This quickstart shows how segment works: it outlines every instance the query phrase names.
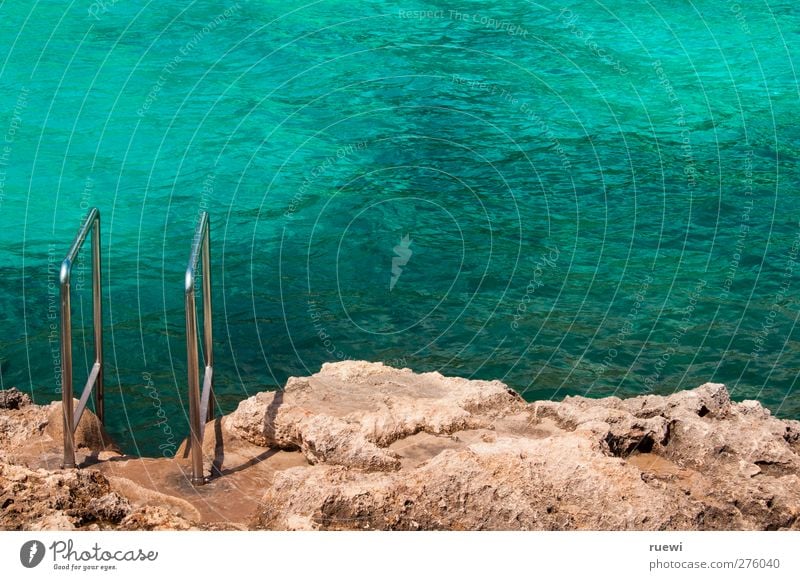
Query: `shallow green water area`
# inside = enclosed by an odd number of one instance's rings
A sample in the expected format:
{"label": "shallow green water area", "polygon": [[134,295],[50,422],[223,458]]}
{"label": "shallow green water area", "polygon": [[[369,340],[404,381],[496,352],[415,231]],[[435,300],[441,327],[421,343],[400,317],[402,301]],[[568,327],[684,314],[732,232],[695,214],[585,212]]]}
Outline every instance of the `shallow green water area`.
{"label": "shallow green water area", "polygon": [[[794,390],[800,359],[798,344],[800,130],[797,67],[800,20],[792,2],[627,2],[273,2],[81,0],[0,3],[0,219],[1,387],[18,386],[42,402],[58,399],[57,269],[89,206],[101,208],[108,428],[129,453],[169,454],[188,431],[183,277],[198,211],[211,213],[216,381],[220,413],[257,391],[281,386],[289,376],[316,372],[324,361],[365,359],[450,375],[503,380],[530,399],[673,392],[709,381],[726,382],[736,399],[757,398],[781,416],[800,417],[800,399]],[[92,361],[90,271],[86,260],[76,265],[74,304],[76,385],[82,385]]]}

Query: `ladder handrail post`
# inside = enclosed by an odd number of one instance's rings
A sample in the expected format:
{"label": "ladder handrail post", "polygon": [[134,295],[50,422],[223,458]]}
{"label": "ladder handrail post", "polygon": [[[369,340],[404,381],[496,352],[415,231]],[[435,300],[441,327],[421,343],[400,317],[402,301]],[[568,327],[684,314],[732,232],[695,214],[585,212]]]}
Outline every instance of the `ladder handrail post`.
{"label": "ladder handrail post", "polygon": [[[213,343],[213,311],[212,307],[210,253],[210,224],[207,220],[203,243],[202,263],[203,271],[203,298],[204,320],[204,347],[205,365],[207,369],[213,369],[214,364]],[[209,398],[207,413],[207,417],[203,418],[206,422],[212,420],[214,416],[214,403],[213,370],[212,371]]]}
{"label": "ladder handrail post", "polygon": [[[189,394],[190,445],[192,470],[191,483],[196,486],[203,485],[205,481],[202,450],[205,424],[214,419],[213,375],[213,350],[210,253],[210,220],[207,212],[203,211],[197,224],[188,265],[185,274],[186,341],[187,347],[187,374]],[[195,291],[195,278],[198,262],[202,265],[203,332],[204,370],[203,390],[201,394],[199,371],[198,340],[198,330]],[[208,406],[203,408],[204,403]]]}
{"label": "ladder handrail post", "polygon": [[66,258],[62,264],[60,292],[61,304],[61,342],[62,384],[62,408],[64,445],[63,468],[75,468],[73,418],[72,353],[71,311],[70,296],[70,273],[71,265]]}
{"label": "ladder handrail post", "polygon": [[95,412],[101,424],[105,424],[104,401],[103,336],[102,293],[101,276],[102,278],[101,260],[100,217],[99,212],[92,226],[92,266],[93,286],[92,290],[93,298],[93,315],[95,350],[95,363],[99,365],[99,370],[95,385]]}
{"label": "ladder handrail post", "polygon": [[[186,292],[186,330],[189,400],[190,441],[192,468],[192,484],[201,486],[204,482],[203,473],[202,442],[200,434],[200,394],[198,370],[197,339],[197,331],[194,293],[193,289]],[[189,269],[186,277],[190,275]]]}

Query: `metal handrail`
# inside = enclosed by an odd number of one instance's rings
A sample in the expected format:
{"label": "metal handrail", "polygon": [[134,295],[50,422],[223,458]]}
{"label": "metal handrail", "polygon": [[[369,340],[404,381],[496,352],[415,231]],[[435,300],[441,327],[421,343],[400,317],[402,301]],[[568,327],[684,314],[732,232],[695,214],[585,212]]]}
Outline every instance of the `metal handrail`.
{"label": "metal handrail", "polygon": [[[62,395],[64,446],[64,468],[75,468],[75,450],[74,435],[89,398],[93,390],[95,395],[95,412],[100,422],[104,424],[104,401],[102,300],[101,294],[100,214],[98,208],[91,208],[61,266],[60,275],[61,321],[61,358],[63,367],[62,380]],[[72,339],[70,286],[72,267],[91,228],[92,236],[92,293],[95,361],[79,401],[77,408],[73,410]]]}
{"label": "metal handrail", "polygon": [[[203,464],[202,447],[206,423],[214,419],[213,368],[214,361],[213,354],[210,249],[210,220],[207,212],[203,211],[197,223],[188,265],[185,274],[186,331],[190,420],[190,440],[192,471],[191,483],[196,486],[205,484]],[[198,341],[195,296],[195,276],[202,253],[203,326],[203,348],[205,367],[201,394],[199,383]]]}

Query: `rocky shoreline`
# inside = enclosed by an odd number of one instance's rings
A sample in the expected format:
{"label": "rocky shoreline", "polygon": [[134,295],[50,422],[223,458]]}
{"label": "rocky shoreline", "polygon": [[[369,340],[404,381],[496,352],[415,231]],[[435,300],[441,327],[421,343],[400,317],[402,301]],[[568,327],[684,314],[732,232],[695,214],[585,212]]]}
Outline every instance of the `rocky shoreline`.
{"label": "rocky shoreline", "polygon": [[16,390],[0,392],[0,528],[21,530],[108,529],[243,529],[520,530],[800,530],[800,422],[777,419],[756,401],[732,402],[724,385],[710,384],[664,397],[651,395],[627,399],[568,397],[562,402],[542,401],[527,403],[501,382],[469,380],[388,367],[378,363],[349,361],[327,364],[314,376],[290,379],[283,391],[259,393],[241,402],[236,411],[209,424],[204,445],[209,483],[197,489],[189,485],[185,444],[174,459],[122,456],[92,414],[86,412],[76,438],[82,469],[60,470],[60,402],[38,407]]}

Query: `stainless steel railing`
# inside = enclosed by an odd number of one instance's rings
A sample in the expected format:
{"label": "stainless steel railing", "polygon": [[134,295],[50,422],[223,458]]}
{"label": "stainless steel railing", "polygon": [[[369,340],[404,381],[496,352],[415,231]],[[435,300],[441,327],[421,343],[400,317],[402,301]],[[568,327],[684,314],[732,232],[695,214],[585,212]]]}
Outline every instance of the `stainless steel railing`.
{"label": "stainless steel railing", "polygon": [[[61,266],[60,275],[61,325],[62,395],[64,442],[64,468],[75,468],[75,450],[74,435],[89,398],[93,390],[95,397],[95,412],[100,421],[104,424],[103,330],[101,292],[100,216],[98,208],[91,208]],[[92,292],[94,339],[95,360],[77,407],[73,410],[72,340],[70,286],[72,267],[90,230],[92,235],[91,239],[92,255]]]}
{"label": "stainless steel railing", "polygon": [[[210,252],[210,222],[208,213],[204,211],[198,220],[185,277],[186,336],[187,344],[188,379],[190,416],[190,441],[192,472],[191,481],[193,485],[201,485],[205,483],[202,448],[205,428],[206,424],[214,418],[213,370],[214,359],[213,354],[211,285]],[[198,263],[202,258],[203,331],[203,349],[205,368],[201,393],[199,382],[198,338],[195,296],[195,281]]]}

